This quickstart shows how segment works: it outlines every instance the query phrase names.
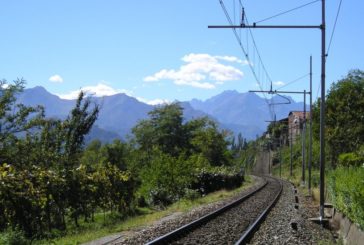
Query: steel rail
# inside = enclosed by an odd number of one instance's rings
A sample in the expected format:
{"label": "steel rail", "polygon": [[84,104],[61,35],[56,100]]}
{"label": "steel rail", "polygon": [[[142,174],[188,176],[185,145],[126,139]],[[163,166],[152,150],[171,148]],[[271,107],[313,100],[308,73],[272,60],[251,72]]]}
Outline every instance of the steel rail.
{"label": "steel rail", "polygon": [[237,200],[230,203],[217,210],[210,213],[200,218],[185,225],[170,232],[151,241],[147,243],[145,245],[165,244],[171,241],[172,241],[186,233],[203,224],[213,219],[219,215],[232,208],[238,205],[261,190],[266,186],[268,182],[267,183],[266,179],[264,184],[258,188],[247,194]]}
{"label": "steel rail", "polygon": [[234,244],[237,245],[244,244],[248,243],[254,233],[259,227],[261,223],[265,220],[265,218],[273,207],[274,207],[277,202],[278,201],[283,189],[283,185],[282,185],[281,181],[274,178],[271,179],[274,179],[280,183],[280,187],[279,191],[272,202],[269,205],[261,214],[248,228],[238,241]]}

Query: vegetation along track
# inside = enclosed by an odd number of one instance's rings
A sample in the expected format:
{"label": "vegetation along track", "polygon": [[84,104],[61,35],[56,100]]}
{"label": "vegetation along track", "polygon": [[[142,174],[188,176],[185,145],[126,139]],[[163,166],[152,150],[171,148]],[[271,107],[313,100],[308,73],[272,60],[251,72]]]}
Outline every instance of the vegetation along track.
{"label": "vegetation along track", "polygon": [[165,235],[155,239],[147,244],[206,244],[245,244],[260,223],[278,199],[282,190],[282,185],[280,181],[274,178],[268,177],[264,177],[267,183],[260,188],[229,204],[216,211],[205,216],[182,227]]}

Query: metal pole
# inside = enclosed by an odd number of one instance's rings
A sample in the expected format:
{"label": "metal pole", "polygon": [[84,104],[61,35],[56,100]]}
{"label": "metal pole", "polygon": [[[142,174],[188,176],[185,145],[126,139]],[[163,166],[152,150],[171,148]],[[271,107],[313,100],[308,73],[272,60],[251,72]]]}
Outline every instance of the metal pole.
{"label": "metal pole", "polygon": [[312,117],[313,119],[312,114],[312,56],[310,56],[310,121],[309,140],[309,151],[308,170],[308,188],[310,195],[311,193],[311,177],[312,159]]}
{"label": "metal pole", "polygon": [[[321,93],[320,116],[320,219],[324,218],[324,185],[325,179],[324,181],[325,163],[325,151],[324,153],[325,145],[325,138],[324,134],[325,122],[325,80],[325,76],[326,46],[325,44],[326,40],[326,35],[325,30],[326,32],[325,15],[325,0],[322,0],[322,24],[318,26],[294,26],[296,25],[289,26],[285,25],[279,26],[260,26],[255,23],[251,26],[246,25],[243,23],[238,26],[209,26],[209,28],[317,28],[321,29]],[[271,93],[274,91],[268,91]]]}
{"label": "metal pole", "polygon": [[302,133],[301,137],[302,143],[302,185],[305,185],[305,163],[306,165],[305,156],[306,158],[305,154],[306,142],[305,144],[306,132],[306,90],[304,90],[304,100],[303,117]]}
{"label": "metal pole", "polygon": [[253,25],[209,25],[208,28],[214,28],[223,29],[227,28],[227,29],[231,28],[235,29],[242,28],[255,28],[259,29],[260,28],[271,29],[275,28],[290,29],[317,29],[321,28],[321,26],[313,25],[256,25],[254,22]]}
{"label": "metal pole", "polygon": [[293,146],[292,131],[293,130],[292,127],[289,127],[290,133],[290,176],[292,176],[292,172],[293,168],[292,163],[293,165],[292,160],[292,152],[293,148],[292,150]]}
{"label": "metal pole", "polygon": [[324,201],[325,181],[324,177],[325,169],[325,135],[324,131],[325,127],[325,64],[326,60],[325,31],[326,28],[325,23],[325,0],[322,0],[322,19],[321,32],[322,36],[321,59],[321,92],[320,115],[320,211],[319,209],[321,221],[324,217]]}
{"label": "metal pole", "polygon": [[270,142],[268,142],[268,155],[269,159],[268,164],[268,173],[270,176],[271,172],[271,167],[270,163],[271,159],[270,152]]}
{"label": "metal pole", "polygon": [[249,90],[249,92],[258,92],[262,93],[275,94],[279,94],[283,93],[290,94],[304,94],[304,92],[302,91],[287,91],[271,90]]}
{"label": "metal pole", "polygon": [[280,138],[279,140],[280,144],[279,148],[280,160],[280,166],[279,173],[281,179],[282,176],[281,175],[282,161],[282,156],[281,152],[282,144],[282,139]]}

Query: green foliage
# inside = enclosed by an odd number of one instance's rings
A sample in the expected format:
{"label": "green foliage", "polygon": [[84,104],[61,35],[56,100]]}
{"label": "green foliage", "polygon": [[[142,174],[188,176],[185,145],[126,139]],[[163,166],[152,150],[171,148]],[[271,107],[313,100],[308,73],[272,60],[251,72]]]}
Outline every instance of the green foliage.
{"label": "green foliage", "polygon": [[335,207],[345,214],[351,220],[356,223],[360,225],[362,230],[364,227],[364,167],[339,167],[330,174],[328,181],[328,189],[331,196],[331,199]]}
{"label": "green foliage", "polygon": [[10,229],[7,229],[5,232],[1,233],[0,234],[0,245],[26,245],[30,244],[29,240],[27,240],[22,230],[16,227],[14,230]]}
{"label": "green foliage", "polygon": [[43,108],[39,107],[27,107],[21,104],[15,104],[16,100],[16,95],[23,91],[24,86],[25,82],[23,79],[17,79],[11,84],[7,83],[6,80],[0,80],[0,164],[4,162],[10,162],[13,156],[17,154],[16,150],[12,146],[17,143],[17,139],[16,135],[22,134],[23,133],[30,129],[32,129],[37,126],[38,122],[44,115]]}
{"label": "green foliage", "polygon": [[169,154],[173,156],[177,156],[186,143],[183,125],[183,114],[182,107],[177,103],[173,103],[171,104],[158,107],[149,113],[150,119],[143,121],[133,128],[133,132],[136,140],[142,149],[148,151],[157,145],[163,153]]}
{"label": "green foliage", "polygon": [[338,160],[338,164],[341,166],[349,167],[350,166],[356,167],[363,166],[364,164],[364,157],[359,155],[359,154],[353,152],[351,153],[346,153],[340,154]]}
{"label": "green foliage", "polygon": [[243,183],[244,179],[244,173],[242,170],[238,171],[237,169],[222,167],[217,168],[213,167],[214,168],[201,169],[196,175],[196,180],[192,183],[191,188],[199,191],[203,195],[222,189],[233,189],[239,187]]}
{"label": "green foliage", "polygon": [[185,199],[190,200],[195,200],[201,197],[201,195],[198,190],[189,189],[185,189],[184,194],[185,192],[184,197]]}
{"label": "green foliage", "polygon": [[255,140],[257,141],[250,141],[249,143],[247,142],[243,149],[233,155],[235,156],[234,162],[234,166],[244,170],[247,173],[252,170],[253,167],[255,163],[256,156],[258,153],[259,149],[258,144],[259,146],[259,140]]}
{"label": "green foliage", "polygon": [[127,162],[128,148],[126,144],[121,142],[121,141],[117,139],[111,144],[106,144],[102,149],[104,156],[105,154],[106,161],[111,163],[116,166],[120,169],[122,170],[126,170],[127,168]]}
{"label": "green foliage", "polygon": [[[7,164],[3,164],[0,168],[0,181],[3,185],[0,185],[0,209],[2,212],[2,219],[0,225],[4,228],[8,222],[13,226],[17,226],[29,236],[39,231],[46,230],[51,226],[50,221],[52,218],[56,220],[60,215],[59,211],[63,202],[60,198],[59,194],[65,186],[64,179],[60,178],[55,172],[34,166],[30,169],[21,170]],[[51,212],[52,208],[55,211],[53,217]]]}
{"label": "green foliage", "polygon": [[[201,128],[195,128],[192,132],[192,136],[190,139],[190,143],[195,152],[200,153],[205,157],[211,166],[222,166],[231,164],[232,157],[231,152],[227,151],[228,143],[229,142],[224,139],[228,136],[227,132],[220,132],[218,131],[216,123],[212,121],[207,118],[196,119],[201,123]],[[186,126],[187,128],[191,125],[187,124]],[[189,123],[195,123],[193,121]]]}
{"label": "green foliage", "polygon": [[158,107],[150,113],[150,119],[142,121],[132,129],[139,150],[147,154],[147,162],[150,157],[148,156],[156,146],[162,153],[177,157],[182,154],[187,154],[189,155],[202,153],[212,166],[218,166],[225,165],[231,163],[232,157],[227,149],[229,143],[224,139],[228,136],[227,132],[220,132],[217,127],[216,123],[206,117],[192,120],[183,124],[182,116],[183,112],[181,106],[177,103]]}
{"label": "green foliage", "polygon": [[[3,234],[1,242],[20,244],[26,243],[26,238],[36,239],[43,238],[52,239],[74,230],[80,230],[80,225],[86,225],[94,221],[96,212],[113,213],[118,220],[135,213],[137,196],[141,204],[165,206],[183,198],[194,199],[203,194],[223,188],[233,188],[240,185],[243,180],[242,172],[229,171],[224,167],[233,165],[233,155],[228,148],[230,143],[225,139],[231,134],[219,130],[216,123],[206,117],[184,122],[182,107],[177,103],[158,107],[149,113],[150,118],[139,123],[133,130],[134,138],[129,142],[115,141],[111,144],[102,145],[99,141],[93,141],[85,148],[84,143],[85,135],[89,133],[101,109],[81,92],[73,109],[65,120],[45,118],[44,111],[40,106],[34,108],[16,104],[16,93],[21,92],[24,85],[24,80],[16,80],[13,85],[8,85],[5,80],[0,82],[0,230]],[[246,150],[247,142],[239,135],[237,148],[240,153]]]}
{"label": "green foliage", "polygon": [[183,112],[181,106],[177,103],[158,107],[150,113],[150,119],[144,120],[134,127],[133,131],[135,138],[136,147],[131,154],[131,166],[138,174],[141,185],[139,190],[140,200],[145,200],[148,204],[164,206],[172,203],[186,195],[185,191],[188,190],[191,184],[197,182],[197,174],[200,169],[207,168],[213,166],[224,166],[232,164],[232,154],[228,149],[227,132],[219,131],[215,122],[207,118],[201,118],[192,120],[184,123],[182,116]]}
{"label": "green foliage", "polygon": [[248,144],[245,138],[244,139],[241,133],[239,133],[237,137],[237,141],[235,144],[235,137],[232,138],[231,147],[231,149],[234,155],[236,155],[247,149],[248,145]]}
{"label": "green foliage", "polygon": [[71,113],[64,121],[45,118],[42,108],[30,108],[20,105],[15,105],[15,95],[23,89],[24,80],[18,80],[12,85],[6,85],[5,81],[1,81],[0,114],[0,221],[0,230],[7,230],[8,237],[19,237],[16,230],[12,233],[8,230],[16,227],[23,232],[26,237],[49,237],[55,234],[55,229],[62,231],[66,229],[68,217],[72,219],[77,227],[80,216],[84,218],[86,222],[92,220],[97,209],[116,210],[124,216],[133,211],[133,202],[136,185],[134,178],[127,169],[124,158],[125,152],[124,143],[118,142],[101,147],[100,143],[94,142],[84,151],[83,147],[84,137],[90,130],[97,117],[99,110],[98,104],[91,108],[91,101],[81,92]]}
{"label": "green foliage", "polygon": [[141,176],[142,182],[141,189],[141,193],[145,198],[147,202],[151,204],[164,206],[172,203],[179,199],[184,195],[184,191],[192,181],[194,176],[193,174],[195,170],[193,162],[186,159],[184,155],[177,158],[167,154],[165,154],[155,147],[152,154],[152,159],[150,165],[142,169]]}
{"label": "green foliage", "polygon": [[346,77],[335,83],[333,83],[327,96],[326,105],[326,131],[328,143],[330,150],[333,164],[337,164],[338,156],[343,153],[353,152],[357,150],[364,142],[364,72],[359,70],[352,70]]}
{"label": "green foliage", "polygon": [[64,152],[66,159],[66,167],[77,163],[77,161],[83,147],[84,139],[85,135],[90,131],[93,124],[96,120],[99,112],[99,106],[95,105],[93,109],[90,111],[91,100],[88,98],[84,98],[85,94],[81,91],[76,102],[75,107],[71,110],[70,114],[67,118],[63,123],[62,127],[64,131]]}

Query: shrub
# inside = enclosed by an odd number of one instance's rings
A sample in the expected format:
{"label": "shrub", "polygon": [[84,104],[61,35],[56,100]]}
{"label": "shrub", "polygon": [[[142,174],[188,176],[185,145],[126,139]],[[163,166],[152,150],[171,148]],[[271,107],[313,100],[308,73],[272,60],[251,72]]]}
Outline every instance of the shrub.
{"label": "shrub", "polygon": [[356,166],[356,167],[360,166],[364,164],[364,156],[360,156],[359,154],[355,153],[351,152],[353,153],[344,153],[339,155],[338,162],[340,166]]}
{"label": "shrub", "polygon": [[151,158],[150,165],[144,167],[141,173],[141,180],[140,195],[144,197],[146,202],[150,205],[166,206],[178,200],[183,197],[185,188],[189,186],[193,178],[194,169],[193,163],[184,157],[183,155],[177,158],[163,153],[156,148]]}
{"label": "shrub", "polygon": [[328,183],[328,187],[333,203],[336,208],[342,212],[351,220],[359,225],[364,230],[364,167],[351,167],[347,168],[341,167],[331,172]]}
{"label": "shrub", "polygon": [[244,171],[238,171],[220,167],[220,168],[203,169],[197,174],[195,182],[191,185],[191,189],[197,190],[203,195],[222,189],[232,189],[241,186],[244,180]]}
{"label": "shrub", "polygon": [[19,229],[20,228],[16,228],[13,230],[9,229],[5,232],[0,235],[0,245],[26,245],[30,244],[29,240],[26,239],[25,236],[24,232]]}
{"label": "shrub", "polygon": [[189,189],[185,189],[185,192],[184,197],[189,200],[194,200],[200,197],[201,197],[201,195],[197,190]]}

